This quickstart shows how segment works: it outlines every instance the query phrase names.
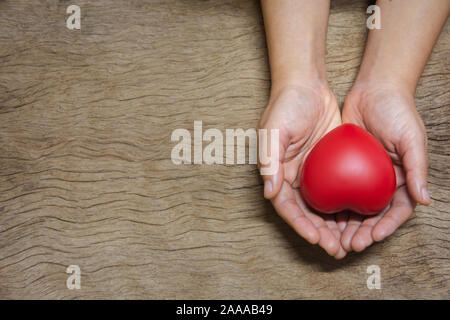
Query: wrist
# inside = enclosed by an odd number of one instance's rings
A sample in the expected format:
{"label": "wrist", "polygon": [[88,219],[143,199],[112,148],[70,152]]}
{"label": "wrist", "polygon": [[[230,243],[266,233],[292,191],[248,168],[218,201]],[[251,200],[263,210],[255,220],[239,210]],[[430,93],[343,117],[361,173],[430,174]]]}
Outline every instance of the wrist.
{"label": "wrist", "polygon": [[282,56],[279,54],[276,59],[271,59],[270,63],[271,79],[271,91],[275,91],[287,87],[323,87],[328,85],[326,74],[325,58],[323,54],[313,54],[313,49],[301,51],[303,53],[296,52],[286,53]]}
{"label": "wrist", "polygon": [[271,83],[271,90],[270,88],[271,95],[283,90],[287,88],[309,88],[313,89],[328,88],[328,83],[326,79],[316,75],[310,74],[311,75],[301,74],[291,74],[293,73],[287,75],[283,75],[279,78],[272,78]]}
{"label": "wrist", "polygon": [[[376,77],[372,77],[369,79],[360,78],[356,80],[346,98],[346,102],[344,104],[344,108],[349,105],[356,105],[365,110],[368,107],[383,104],[389,101],[396,101],[392,106],[407,105],[411,106],[415,111],[414,96],[414,92],[402,82],[396,81],[384,81]],[[399,103],[407,101],[409,103]]]}
{"label": "wrist", "polygon": [[275,94],[286,89],[297,88],[321,89],[328,88],[328,82],[326,77],[325,66],[321,67],[312,63],[301,67],[299,66],[293,67],[287,64],[286,67],[278,68],[274,71],[272,71],[271,78],[271,95]]}
{"label": "wrist", "polygon": [[359,72],[355,81],[355,87],[364,87],[365,89],[376,88],[392,89],[401,91],[402,92],[414,96],[418,81],[418,77],[407,73],[400,69],[398,66],[378,61],[370,61],[364,60],[362,64]]}
{"label": "wrist", "polygon": [[292,80],[286,81],[282,81],[274,82],[272,81],[270,92],[270,100],[271,100],[277,97],[281,94],[285,92],[291,92],[298,91],[305,92],[305,91],[320,95],[324,93],[330,91],[327,81],[324,81],[321,79],[311,77],[306,80],[297,78]]}
{"label": "wrist", "polygon": [[416,85],[402,78],[388,72],[381,72],[373,71],[375,72],[363,73],[359,73],[354,83],[351,92],[366,92],[385,91],[394,92],[409,96],[414,97]]}

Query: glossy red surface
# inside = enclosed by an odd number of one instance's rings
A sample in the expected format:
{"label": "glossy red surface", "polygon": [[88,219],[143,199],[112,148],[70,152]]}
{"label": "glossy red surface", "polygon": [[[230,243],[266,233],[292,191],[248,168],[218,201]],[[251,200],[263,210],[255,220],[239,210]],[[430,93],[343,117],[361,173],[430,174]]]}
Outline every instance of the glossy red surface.
{"label": "glossy red surface", "polygon": [[303,197],[310,206],[323,213],[334,213],[348,209],[363,215],[371,215],[376,214],[383,210],[391,201],[396,188],[396,179],[392,161],[382,145],[367,131],[353,124],[344,124],[331,131],[322,138],[310,152],[302,167],[300,182],[300,190]]}

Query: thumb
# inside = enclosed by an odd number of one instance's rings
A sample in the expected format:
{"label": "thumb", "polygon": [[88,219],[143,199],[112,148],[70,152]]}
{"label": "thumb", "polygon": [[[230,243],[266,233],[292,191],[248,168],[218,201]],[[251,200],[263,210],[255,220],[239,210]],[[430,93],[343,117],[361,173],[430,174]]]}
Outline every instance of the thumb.
{"label": "thumb", "polygon": [[279,130],[268,130],[270,138],[268,139],[266,134],[260,134],[258,146],[258,166],[264,181],[264,197],[268,199],[274,198],[280,192],[284,178],[284,171],[283,162],[285,154],[285,148],[279,136]]}
{"label": "thumb", "polygon": [[400,156],[402,157],[403,166],[406,174],[406,182],[408,190],[414,200],[424,205],[429,205],[431,201],[428,190],[427,181],[427,169],[428,163],[427,159],[426,142],[425,134],[420,134],[402,145],[399,149]]}
{"label": "thumb", "polygon": [[281,163],[279,163],[279,166],[277,171],[276,174],[272,175],[262,175],[264,182],[264,197],[267,199],[271,199],[275,197],[279,192],[282,186],[282,185],[284,178],[284,170]]}

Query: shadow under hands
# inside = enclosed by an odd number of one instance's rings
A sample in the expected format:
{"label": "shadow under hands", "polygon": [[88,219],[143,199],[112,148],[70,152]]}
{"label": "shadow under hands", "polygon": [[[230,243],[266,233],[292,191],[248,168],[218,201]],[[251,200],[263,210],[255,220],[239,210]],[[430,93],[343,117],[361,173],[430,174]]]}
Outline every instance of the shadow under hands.
{"label": "shadow under hands", "polygon": [[329,272],[334,271],[349,265],[359,264],[369,256],[373,254],[378,244],[375,243],[361,252],[351,252],[347,254],[347,256],[340,260],[336,260],[335,258],[328,255],[320,246],[311,244],[298,235],[277,213],[269,200],[266,200],[264,204],[264,213],[263,218],[265,222],[271,224],[283,237],[288,244],[287,248],[297,261],[303,264],[315,265],[319,270]]}

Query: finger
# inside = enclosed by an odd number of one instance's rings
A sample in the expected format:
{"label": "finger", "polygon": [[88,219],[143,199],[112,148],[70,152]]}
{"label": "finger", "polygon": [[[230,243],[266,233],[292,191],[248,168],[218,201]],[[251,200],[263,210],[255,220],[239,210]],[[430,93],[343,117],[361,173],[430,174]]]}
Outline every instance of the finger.
{"label": "finger", "polygon": [[319,231],[320,236],[319,245],[331,256],[335,256],[339,253],[340,244],[338,240],[333,233],[329,228],[322,218],[320,218],[317,214],[310,212],[305,212],[306,217],[310,219],[314,225]]}
{"label": "finger", "polygon": [[264,182],[264,197],[268,199],[272,199],[280,192],[284,179],[284,170],[283,163],[286,147],[286,137],[279,137],[279,130],[274,136],[274,129],[261,128],[267,130],[265,133],[260,135],[258,141],[258,166]]}
{"label": "finger", "polygon": [[376,215],[363,218],[363,221],[359,228],[355,233],[351,241],[351,246],[353,251],[360,252],[366,248],[371,245],[374,241],[372,237],[372,232],[373,228],[376,224],[383,216],[387,209],[384,210],[384,211]]}
{"label": "finger", "polygon": [[314,225],[305,215],[298,205],[295,200],[294,190],[292,188],[287,182],[283,182],[281,189],[277,196],[272,200],[273,205],[280,216],[303,238],[307,241],[313,244],[317,244],[320,240],[320,233]]}
{"label": "finger", "polygon": [[322,214],[321,216],[328,228],[333,234],[334,235],[336,239],[340,239],[341,232],[340,234],[340,232],[337,224],[334,215]]}
{"label": "finger", "polygon": [[280,191],[284,178],[284,169],[281,163],[282,162],[278,162],[279,169],[277,170],[276,174],[272,175],[262,175],[262,176],[264,183],[264,197],[267,199],[273,199]]}
{"label": "finger", "polygon": [[[334,235],[327,225],[322,217],[308,209],[301,197],[299,192],[295,192],[294,196],[298,206],[303,211],[305,215],[312,223],[319,232],[320,238],[318,243],[329,255],[334,256],[339,252],[340,244],[338,240]],[[334,218],[333,215],[329,217]]]}
{"label": "finger", "polygon": [[372,232],[372,238],[376,241],[380,241],[384,239],[393,233],[396,229],[410,218],[414,210],[415,206],[415,202],[409,195],[405,187],[400,187],[396,192],[393,199],[391,208],[389,210],[384,216],[375,226]]}
{"label": "finger", "polygon": [[323,215],[323,218],[328,227],[331,231],[335,237],[339,245],[339,248],[338,252],[333,256],[337,259],[341,259],[345,257],[346,256],[346,252],[342,247],[340,244],[341,234],[341,232],[336,221],[336,217],[332,215]]}
{"label": "finger", "polygon": [[426,140],[425,134],[417,134],[417,135],[399,146],[399,153],[402,158],[403,165],[406,175],[406,181],[408,189],[414,200],[424,205],[430,205],[430,197],[428,192],[427,179],[427,163]]}
{"label": "finger", "polygon": [[349,212],[347,211],[342,211],[344,212],[339,212],[336,216],[336,221],[339,231],[342,233],[345,229],[346,228],[349,216]]}
{"label": "finger", "polygon": [[338,260],[342,259],[347,255],[347,251],[344,250],[342,246],[339,246],[339,250],[337,254],[333,257]]}
{"label": "finger", "polygon": [[339,249],[341,248],[340,244],[338,240],[333,233],[328,227],[326,224],[320,224],[322,225],[317,225],[316,228],[318,228],[320,235],[320,240],[318,244],[331,256],[335,256],[339,253]]}
{"label": "finger", "polygon": [[344,250],[348,252],[352,251],[351,242],[354,235],[359,228],[362,223],[363,219],[363,217],[357,214],[353,213],[352,212],[349,216],[346,227],[342,233],[341,240],[341,244]]}

